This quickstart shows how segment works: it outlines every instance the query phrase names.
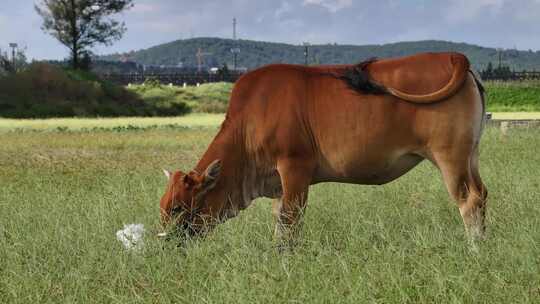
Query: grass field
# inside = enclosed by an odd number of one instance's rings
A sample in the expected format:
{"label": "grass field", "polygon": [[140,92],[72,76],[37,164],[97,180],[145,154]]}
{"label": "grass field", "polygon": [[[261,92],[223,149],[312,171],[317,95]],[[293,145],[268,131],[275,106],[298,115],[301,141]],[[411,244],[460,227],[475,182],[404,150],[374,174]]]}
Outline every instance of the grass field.
{"label": "grass field", "polygon": [[227,109],[228,103],[233,85],[232,83],[218,82],[220,83],[209,83],[198,86],[189,86],[185,87],[161,85],[133,85],[127,88],[131,91],[136,93],[144,100],[153,103],[184,103],[194,112],[219,113],[225,113]]}
{"label": "grass field", "polygon": [[[223,121],[225,114],[194,113],[183,116],[175,117],[137,117],[115,118],[65,118],[43,119],[4,119],[0,118],[0,132],[15,131],[76,131],[111,130],[115,129],[121,131],[125,129],[146,129],[171,127],[175,128],[217,128]],[[493,113],[493,119],[514,120],[519,120],[540,119],[540,112],[497,112]]]}
{"label": "grass field", "polygon": [[[160,241],[151,236],[158,228],[158,201],[165,187],[165,179],[160,169],[187,169],[193,166],[216,132],[217,128],[137,129],[130,132],[101,131],[97,132],[64,132],[53,127],[41,132],[25,132],[13,129],[28,127],[26,123],[2,122],[0,139],[0,303],[339,303],[540,303],[540,156],[536,147],[540,146],[540,129],[511,129],[505,138],[494,128],[488,128],[484,135],[481,152],[481,173],[490,191],[488,215],[488,238],[477,255],[468,248],[458,210],[447,194],[436,169],[426,162],[395,182],[380,187],[337,184],[323,184],[312,187],[301,244],[293,253],[277,254],[272,239],[273,226],[269,200],[258,200],[238,217],[220,226],[204,240],[190,243],[185,250],[176,248],[174,243]],[[115,238],[115,232],[127,223],[143,223],[149,231],[142,252],[126,252]],[[82,120],[69,122],[70,131],[92,127]]]}
{"label": "grass field", "polygon": [[0,131],[4,131],[17,130],[21,131],[28,130],[40,131],[69,130],[90,130],[98,128],[106,129],[110,129],[123,127],[144,128],[171,126],[194,128],[201,127],[218,127],[224,119],[224,114],[195,113],[183,116],[175,117],[137,117],[115,118],[65,118],[43,119],[0,119]]}
{"label": "grass field", "polygon": [[492,118],[496,120],[540,120],[540,112],[494,112],[496,113],[491,113],[493,114]]}
{"label": "grass field", "polygon": [[488,111],[495,112],[536,112],[540,111],[540,81],[517,81],[513,82],[493,81],[487,81],[485,84],[487,105]]}

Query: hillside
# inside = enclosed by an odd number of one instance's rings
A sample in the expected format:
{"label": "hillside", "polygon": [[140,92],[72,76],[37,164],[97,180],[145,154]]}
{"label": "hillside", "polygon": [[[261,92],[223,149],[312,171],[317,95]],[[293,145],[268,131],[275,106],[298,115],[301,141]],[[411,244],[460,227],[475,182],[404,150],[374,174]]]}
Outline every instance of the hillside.
{"label": "hillside", "polygon": [[[205,66],[220,66],[225,63],[232,66],[233,58],[230,49],[238,46],[241,51],[238,57],[238,66],[251,69],[268,63],[304,63],[304,46],[247,40],[238,40],[215,38],[195,38],[191,39],[179,40],[145,49],[124,54],[115,54],[99,57],[103,60],[117,61],[125,57],[140,64],[153,65],[177,65],[181,63],[186,67],[193,67],[197,65],[197,59],[196,54],[199,48],[208,55],[204,56]],[[309,47],[309,64],[329,64],[352,63],[373,57],[393,57],[428,51],[457,51],[466,54],[477,69],[484,69],[490,61],[496,66],[499,60],[498,51],[493,48],[489,48],[463,43],[457,43],[444,41],[428,40],[427,41],[403,42],[380,45],[339,45],[335,44],[313,45]],[[502,50],[502,63],[517,71],[524,70],[540,70],[540,51]]]}

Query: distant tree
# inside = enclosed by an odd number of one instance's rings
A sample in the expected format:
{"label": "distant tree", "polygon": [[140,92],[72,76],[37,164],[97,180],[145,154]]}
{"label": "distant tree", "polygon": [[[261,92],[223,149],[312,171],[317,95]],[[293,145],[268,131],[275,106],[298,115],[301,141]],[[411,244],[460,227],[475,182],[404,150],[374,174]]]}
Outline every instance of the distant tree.
{"label": "distant tree", "polygon": [[35,5],[35,9],[39,15],[43,18],[42,30],[50,34],[69,49],[71,54],[71,64],[73,68],[77,69],[81,68],[80,58],[92,47],[97,44],[111,45],[115,41],[120,39],[126,30],[125,24],[110,18],[111,15],[118,13],[133,6],[133,0],[41,0],[40,5]]}
{"label": "distant tree", "polygon": [[25,52],[26,48],[18,48],[15,53],[15,59],[9,57],[8,53],[0,53],[0,71],[14,73],[23,69],[27,66],[27,58]]}
{"label": "distant tree", "polygon": [[223,64],[221,68],[218,69],[217,73],[218,77],[222,80],[226,80],[230,75],[230,71],[227,65],[225,64]]}
{"label": "distant tree", "polygon": [[28,65],[28,63],[26,53],[26,48],[20,48],[16,51],[15,60],[15,66],[14,68],[16,72],[20,71],[27,67]]}
{"label": "distant tree", "polygon": [[492,74],[493,72],[493,66],[491,61],[490,61],[487,66],[486,71],[487,73]]}
{"label": "distant tree", "polygon": [[10,72],[12,69],[12,65],[5,54],[2,54],[0,51],[0,76],[2,76],[6,72]]}
{"label": "distant tree", "polygon": [[481,72],[481,74],[482,78],[489,79],[493,77],[493,66],[491,61],[489,61],[487,66],[486,69]]}
{"label": "distant tree", "polygon": [[87,51],[86,51],[82,54],[82,58],[81,58],[79,67],[83,70],[88,71],[91,69],[92,65],[92,61],[91,52]]}
{"label": "distant tree", "polygon": [[501,65],[493,70],[493,73],[496,79],[508,80],[509,79],[512,77],[513,73],[510,68],[510,67],[505,65]]}

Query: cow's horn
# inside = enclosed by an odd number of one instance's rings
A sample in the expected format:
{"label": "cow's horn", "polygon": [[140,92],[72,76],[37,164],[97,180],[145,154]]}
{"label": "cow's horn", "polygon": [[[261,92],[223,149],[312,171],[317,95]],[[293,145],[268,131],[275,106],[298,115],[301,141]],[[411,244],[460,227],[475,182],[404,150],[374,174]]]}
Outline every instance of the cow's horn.
{"label": "cow's horn", "polygon": [[167,178],[168,179],[172,178],[171,177],[171,172],[165,169],[162,169],[164,174]]}

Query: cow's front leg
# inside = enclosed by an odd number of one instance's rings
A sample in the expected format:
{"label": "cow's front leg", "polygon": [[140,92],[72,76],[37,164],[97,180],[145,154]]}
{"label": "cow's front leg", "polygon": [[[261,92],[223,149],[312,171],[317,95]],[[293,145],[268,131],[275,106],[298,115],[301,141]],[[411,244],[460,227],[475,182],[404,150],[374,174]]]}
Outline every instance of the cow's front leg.
{"label": "cow's front leg", "polygon": [[315,164],[309,160],[287,159],[278,161],[277,168],[280,175],[283,192],[281,200],[276,202],[274,206],[274,212],[277,218],[276,228],[275,232],[280,250],[293,247],[296,243],[302,222],[302,216],[305,210],[308,195],[308,191],[313,175]]}

